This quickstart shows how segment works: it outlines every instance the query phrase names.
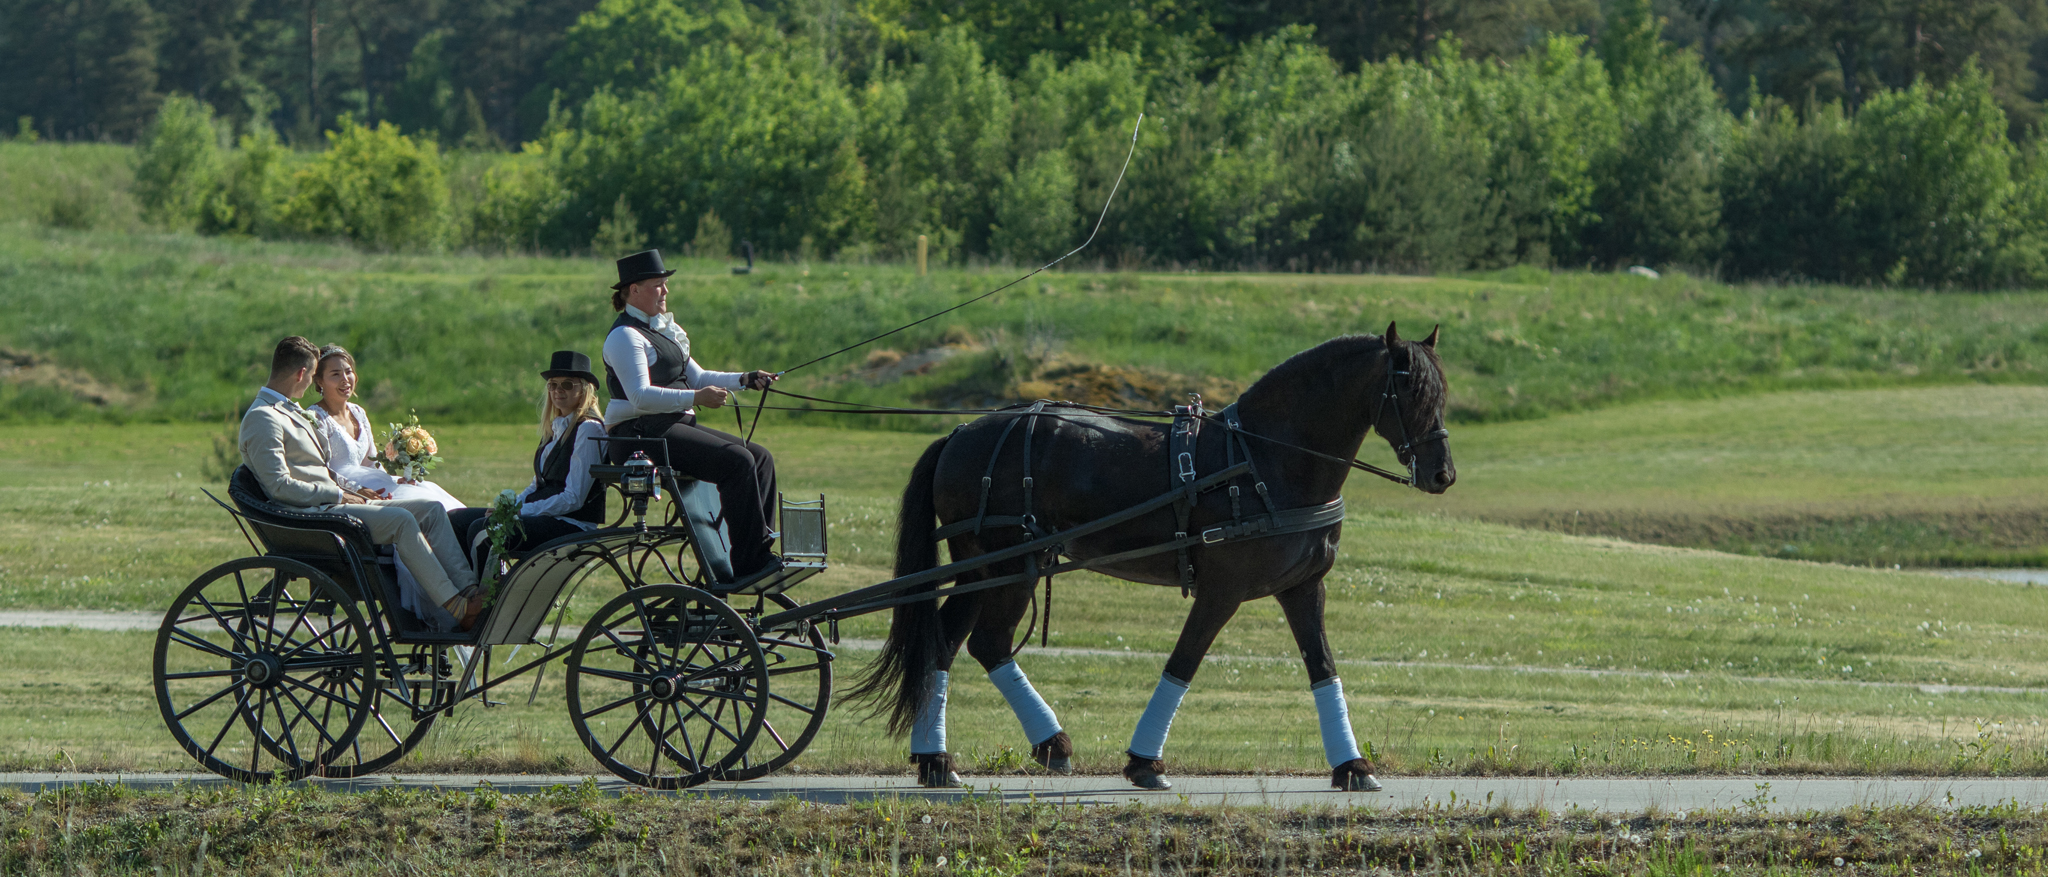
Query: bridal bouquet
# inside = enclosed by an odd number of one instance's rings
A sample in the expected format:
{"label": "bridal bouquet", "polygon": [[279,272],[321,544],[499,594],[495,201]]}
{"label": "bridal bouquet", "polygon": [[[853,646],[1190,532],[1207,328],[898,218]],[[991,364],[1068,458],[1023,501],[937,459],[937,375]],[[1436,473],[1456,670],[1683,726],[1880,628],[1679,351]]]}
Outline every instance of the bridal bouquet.
{"label": "bridal bouquet", "polygon": [[433,436],[421,426],[415,411],[406,423],[391,423],[389,437],[382,450],[379,460],[390,474],[421,482],[432,468],[443,461],[438,455],[438,446]]}
{"label": "bridal bouquet", "polygon": [[483,573],[488,587],[486,605],[494,604],[497,596],[497,586],[505,557],[515,533],[523,537],[523,527],[519,515],[521,504],[515,491],[506,489],[496,496],[489,511],[486,528],[490,549]]}

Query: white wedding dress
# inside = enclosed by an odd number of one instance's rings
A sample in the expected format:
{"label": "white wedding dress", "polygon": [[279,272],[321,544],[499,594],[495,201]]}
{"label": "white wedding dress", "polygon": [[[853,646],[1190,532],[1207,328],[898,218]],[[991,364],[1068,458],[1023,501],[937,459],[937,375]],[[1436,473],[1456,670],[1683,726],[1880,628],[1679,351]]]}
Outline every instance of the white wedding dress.
{"label": "white wedding dress", "polygon": [[[393,500],[432,499],[451,512],[465,507],[444,489],[430,482],[403,483],[371,464],[376,447],[373,433],[363,409],[353,403],[347,403],[347,412],[356,424],[353,437],[344,424],[318,405],[310,406],[329,444],[329,468],[349,486],[374,491],[388,491]],[[453,630],[456,621],[449,612],[425,596],[421,587],[402,561],[395,559],[401,607],[413,612],[435,630]]]}
{"label": "white wedding dress", "polygon": [[451,512],[465,508],[464,504],[433,482],[402,483],[371,463],[377,446],[365,412],[354,403],[347,403],[347,412],[355,422],[354,437],[344,424],[317,404],[312,408],[329,443],[329,468],[338,476],[353,486],[373,491],[387,491],[394,500],[433,499]]}

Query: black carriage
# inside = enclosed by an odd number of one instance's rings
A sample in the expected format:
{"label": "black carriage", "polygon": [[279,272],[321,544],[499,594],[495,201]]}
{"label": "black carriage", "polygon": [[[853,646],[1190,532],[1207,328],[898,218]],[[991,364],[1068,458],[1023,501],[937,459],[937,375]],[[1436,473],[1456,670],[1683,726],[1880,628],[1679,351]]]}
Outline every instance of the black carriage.
{"label": "black carriage", "polygon": [[[832,656],[824,633],[804,619],[763,625],[760,618],[795,606],[782,591],[825,568],[825,500],[780,503],[782,570],[734,588],[715,489],[656,466],[655,521],[647,521],[648,495],[628,495],[620,517],[607,527],[563,537],[510,558],[486,614],[469,632],[436,632],[402,601],[391,547],[374,545],[364,525],[347,515],[291,509],[272,503],[246,467],[232,474],[228,510],[258,553],[205,571],[175,599],[158,633],[153,662],[154,689],[166,725],[185,751],[214,773],[245,782],[362,776],[388,768],[419,744],[442,715],[532,672],[563,658],[569,718],[588,749],[609,771],[638,784],[666,789],[766,775],[794,759],[820,728],[832,692]],[[569,597],[588,576],[616,578],[624,591],[562,637]],[[493,647],[540,650],[537,657],[503,671],[492,669]],[[630,479],[625,465],[593,467],[606,489],[624,492]]]}

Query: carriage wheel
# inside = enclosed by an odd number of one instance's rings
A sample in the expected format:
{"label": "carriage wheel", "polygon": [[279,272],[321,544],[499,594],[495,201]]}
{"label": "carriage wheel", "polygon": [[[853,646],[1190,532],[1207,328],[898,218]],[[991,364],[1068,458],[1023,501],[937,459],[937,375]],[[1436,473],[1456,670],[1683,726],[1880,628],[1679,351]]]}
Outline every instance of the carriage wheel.
{"label": "carriage wheel", "polygon": [[769,679],[766,656],[751,627],[739,613],[706,591],[665,583],[635,588],[605,604],[584,627],[566,659],[566,697],[571,721],[586,747],[608,770],[634,783],[658,789],[682,789],[720,776],[742,760],[764,723]]}
{"label": "carriage wheel", "polygon": [[330,763],[316,771],[316,775],[329,778],[352,778],[372,775],[397,762],[423,742],[441,714],[437,711],[415,720],[413,705],[434,706],[436,684],[447,685],[460,675],[460,668],[450,665],[446,646],[420,646],[409,658],[398,662],[406,668],[407,695],[412,703],[402,700],[386,686],[397,685],[397,680],[387,675],[381,679],[378,694],[361,730],[347,748]]}
{"label": "carriage wheel", "polygon": [[375,642],[355,604],[331,579],[305,564],[282,558],[260,556],[230,561],[199,576],[173,603],[157,636],[153,665],[154,688],[164,721],[179,745],[210,771],[244,783],[297,779],[333,763],[348,749],[368,716],[375,693],[365,682],[375,678]]}
{"label": "carriage wheel", "polygon": [[[761,632],[757,637],[763,649],[772,683],[761,733],[740,763],[726,772],[720,779],[736,781],[758,779],[786,767],[804,751],[822,726],[832,695],[832,654],[824,634],[810,623],[804,623],[795,631]],[[751,618],[797,606],[795,601],[780,593],[764,597],[749,614]]]}

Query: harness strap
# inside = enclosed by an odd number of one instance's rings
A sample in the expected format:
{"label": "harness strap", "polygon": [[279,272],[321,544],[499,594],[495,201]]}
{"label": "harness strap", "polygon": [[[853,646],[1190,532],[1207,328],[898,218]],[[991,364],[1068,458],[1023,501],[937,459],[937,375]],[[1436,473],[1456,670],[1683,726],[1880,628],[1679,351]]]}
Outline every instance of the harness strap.
{"label": "harness strap", "polygon": [[1187,548],[1194,543],[1186,542],[1192,513],[1199,496],[1195,486],[1197,479],[1195,460],[1201,423],[1205,416],[1199,394],[1191,394],[1191,404],[1184,406],[1174,406],[1170,431],[1169,454],[1171,477],[1177,479],[1180,496],[1173,505],[1176,518],[1176,543],[1182,595],[1189,598],[1194,584],[1195,572]]}
{"label": "harness strap", "polygon": [[[989,495],[992,485],[993,472],[1000,458],[1000,453],[1010,434],[1020,420],[1025,419],[1021,416],[1013,416],[1006,424],[993,449],[981,483],[981,492],[973,532],[979,535],[983,528],[982,522],[986,516]],[[1043,408],[1044,403],[1040,402],[1033,406],[1029,413],[1034,415]],[[1028,459],[1026,465],[1028,473]]]}

